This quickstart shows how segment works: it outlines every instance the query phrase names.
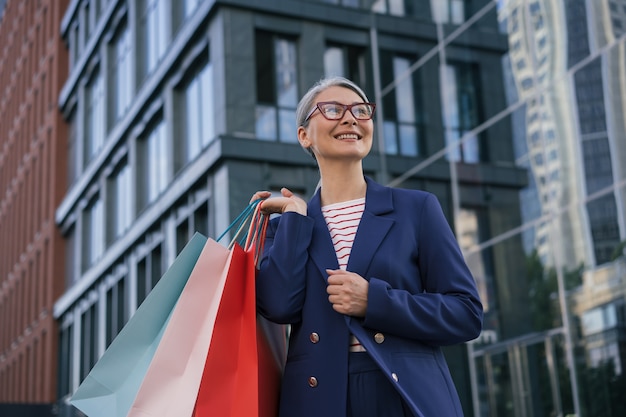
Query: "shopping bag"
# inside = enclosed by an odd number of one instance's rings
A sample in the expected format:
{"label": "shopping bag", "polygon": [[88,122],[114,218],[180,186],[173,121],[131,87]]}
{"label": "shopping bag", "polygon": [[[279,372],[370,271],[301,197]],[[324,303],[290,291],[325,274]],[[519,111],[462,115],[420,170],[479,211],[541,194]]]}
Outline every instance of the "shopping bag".
{"label": "shopping bag", "polygon": [[230,253],[228,249],[212,239],[208,239],[180,297],[128,415],[130,417],[191,416],[193,411],[205,361],[213,333],[213,328],[226,278],[225,266]]}
{"label": "shopping bag", "polygon": [[269,322],[256,315],[255,287],[256,265],[261,250],[267,219],[262,219],[257,205],[243,248],[237,241],[231,247],[231,252],[227,264],[228,272],[213,330],[213,334],[207,356],[193,416],[198,417],[218,416],[223,417],[273,417],[277,416],[279,389],[286,349],[286,343],[284,327]]}
{"label": "shopping bag", "polygon": [[72,397],[70,403],[90,417],[126,417],[138,391],[165,330],[173,309],[208,239],[196,233],[190,240],[169,268],[161,278],[89,373]]}

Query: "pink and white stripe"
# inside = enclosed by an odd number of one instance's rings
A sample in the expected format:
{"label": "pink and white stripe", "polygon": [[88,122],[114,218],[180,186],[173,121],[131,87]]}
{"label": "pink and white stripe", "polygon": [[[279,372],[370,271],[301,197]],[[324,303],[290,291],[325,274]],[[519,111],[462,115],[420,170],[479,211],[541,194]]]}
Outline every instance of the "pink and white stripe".
{"label": "pink and white stripe", "polygon": [[351,250],[364,209],[365,205],[365,197],[359,199],[333,204],[322,207],[322,212],[326,221],[332,241],[334,245],[339,265],[341,269],[345,270],[347,266]]}

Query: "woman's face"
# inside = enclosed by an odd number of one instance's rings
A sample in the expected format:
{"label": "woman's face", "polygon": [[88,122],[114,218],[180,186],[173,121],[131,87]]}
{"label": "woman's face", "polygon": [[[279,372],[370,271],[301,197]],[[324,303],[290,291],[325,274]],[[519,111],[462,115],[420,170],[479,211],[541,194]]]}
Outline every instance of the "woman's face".
{"label": "woman's face", "polygon": [[[373,120],[357,120],[349,110],[345,111],[342,118],[338,120],[327,120],[317,108],[310,116],[308,127],[298,127],[298,139],[303,147],[312,150],[318,163],[327,160],[361,160],[371,151],[373,136]],[[316,98],[315,103],[322,102],[335,102],[346,105],[365,102],[360,96],[349,88],[337,86],[332,86],[320,93]]]}

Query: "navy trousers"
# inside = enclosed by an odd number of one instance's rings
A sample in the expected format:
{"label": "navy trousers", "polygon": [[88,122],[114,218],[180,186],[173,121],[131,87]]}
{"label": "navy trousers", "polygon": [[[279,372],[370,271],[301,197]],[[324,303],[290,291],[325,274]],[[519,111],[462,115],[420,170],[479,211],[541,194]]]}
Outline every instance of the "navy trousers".
{"label": "navy trousers", "polygon": [[350,352],[349,357],[348,407],[347,417],[414,417],[402,398],[391,383],[380,370],[367,352]]}

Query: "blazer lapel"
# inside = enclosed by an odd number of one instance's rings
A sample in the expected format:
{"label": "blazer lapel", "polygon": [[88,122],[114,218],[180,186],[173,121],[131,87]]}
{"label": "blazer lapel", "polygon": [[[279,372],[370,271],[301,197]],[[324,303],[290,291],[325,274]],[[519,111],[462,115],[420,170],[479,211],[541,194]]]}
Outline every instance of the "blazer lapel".
{"label": "blazer lapel", "polygon": [[[357,273],[366,278],[369,265],[380,245],[394,223],[393,219],[380,216],[393,210],[393,205],[391,189],[382,186],[366,177],[367,187],[365,209],[353,245],[348,263],[347,270]],[[314,237],[309,249],[309,254],[319,269],[323,280],[327,279],[326,269],[335,269],[339,267],[333,244],[321,211],[321,202],[319,190],[308,203],[308,213],[315,221]]]}
{"label": "blazer lapel", "polygon": [[319,269],[322,278],[326,281],[327,277],[326,269],[338,269],[339,267],[336,254],[325,220],[321,211],[321,202],[319,190],[308,203],[308,215],[314,219],[314,225],[313,238],[309,248],[309,255]]}
{"label": "blazer lapel", "polygon": [[394,223],[393,219],[380,216],[393,210],[392,194],[390,189],[379,185],[366,177],[367,187],[365,209],[358,228],[348,261],[347,270],[357,273],[367,279],[367,274],[368,268],[378,248]]}

